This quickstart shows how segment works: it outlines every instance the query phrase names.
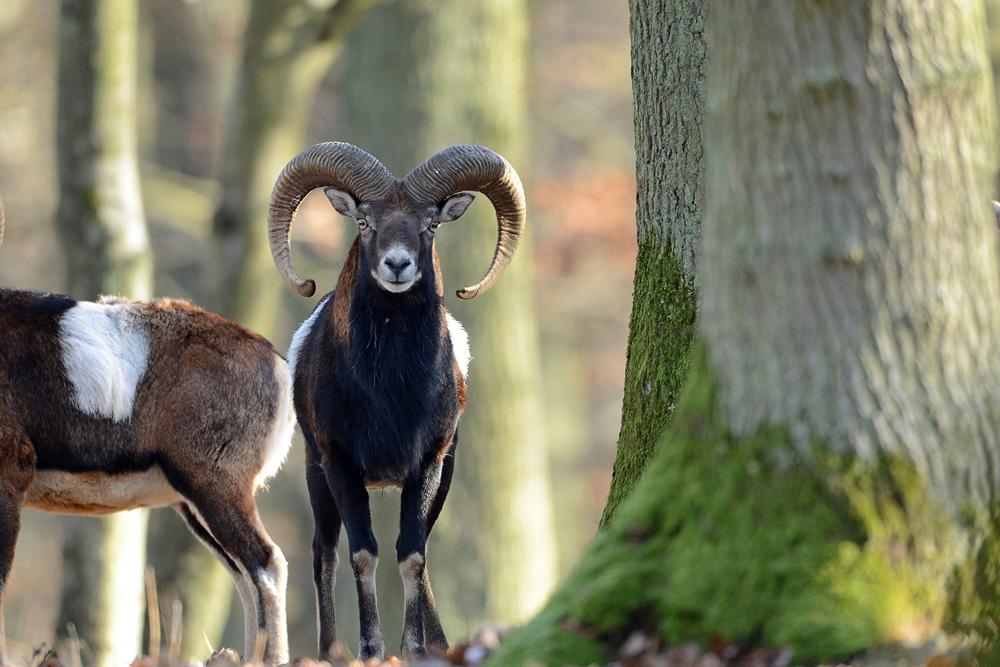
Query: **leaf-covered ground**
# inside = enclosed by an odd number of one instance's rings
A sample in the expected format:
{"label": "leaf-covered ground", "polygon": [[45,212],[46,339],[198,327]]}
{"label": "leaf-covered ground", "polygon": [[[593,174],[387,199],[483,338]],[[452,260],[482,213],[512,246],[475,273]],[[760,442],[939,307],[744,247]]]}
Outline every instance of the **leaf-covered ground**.
{"label": "leaf-covered ground", "polygon": [[[676,647],[664,646],[658,638],[638,631],[631,634],[617,650],[614,661],[602,667],[806,667],[795,661],[793,651],[788,648],[757,649],[748,650],[720,638],[713,639],[706,649],[692,641]],[[341,646],[340,658],[330,662],[301,657],[282,667],[476,667],[485,663],[503,640],[507,630],[489,627],[483,629],[468,641],[451,647],[444,653],[430,656],[420,661],[408,662],[391,655],[381,662],[376,660],[362,661],[353,659],[345,647]],[[916,648],[888,648],[868,653],[844,663],[829,663],[816,667],[975,667],[974,660],[962,658],[964,652],[942,649],[943,641]],[[197,660],[181,663],[168,646],[161,654],[159,660],[147,655],[135,660],[130,667],[261,667],[251,662],[244,663],[234,649],[221,649],[203,663]],[[78,656],[59,657],[49,656],[34,662],[31,667],[82,667]],[[539,663],[529,663],[525,667],[544,667]]]}

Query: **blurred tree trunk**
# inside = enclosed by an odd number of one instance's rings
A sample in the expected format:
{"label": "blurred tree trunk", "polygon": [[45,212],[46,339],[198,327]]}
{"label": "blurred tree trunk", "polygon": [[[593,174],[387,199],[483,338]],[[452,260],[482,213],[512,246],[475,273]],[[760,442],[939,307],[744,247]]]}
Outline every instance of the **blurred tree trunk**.
{"label": "blurred tree trunk", "polygon": [[637,211],[638,252],[635,275],[622,422],[610,491],[600,525],[606,528],[617,507],[635,485],[654,451],[660,435],[669,425],[688,370],[691,345],[694,337],[697,302],[695,278],[701,243],[702,203],[704,184],[704,156],[702,132],[706,58],[705,9],[703,0],[630,0],[637,187]]}
{"label": "blurred tree trunk", "polygon": [[[205,6],[184,2],[159,2],[150,7],[149,27],[154,37],[152,73],[161,106],[155,120],[155,152],[157,165],[200,177],[210,176],[212,157],[220,150],[213,136],[200,136],[201,141],[189,140],[197,127],[212,127],[207,117],[225,95],[218,90],[224,80],[221,62],[211,60],[212,51],[194,20],[195,12],[205,12]],[[165,627],[171,627],[174,599],[182,600],[181,660],[205,659],[210,653],[206,640],[214,648],[220,648],[235,595],[231,575],[197,539],[173,509],[165,508],[151,512],[148,533],[148,564],[154,568],[158,589],[159,613]],[[206,305],[211,291],[207,287],[192,294],[193,299]]]}
{"label": "blurred tree trunk", "polygon": [[[996,107],[1000,112],[1000,0],[985,0],[988,47],[990,59],[992,65],[994,97]],[[1000,172],[995,180],[991,194],[993,200],[1000,200]]]}
{"label": "blurred tree trunk", "polygon": [[[537,334],[530,287],[531,251],[530,230],[509,270],[492,290],[468,303],[453,297],[454,289],[476,282],[488,266],[497,239],[494,210],[483,196],[460,221],[443,229],[437,238],[445,280],[447,307],[468,329],[474,359],[469,376],[469,407],[461,423],[454,485],[440,521],[431,537],[430,572],[446,627],[469,630],[484,622],[520,621],[538,608],[555,582],[555,552],[541,394]],[[349,129],[344,138],[368,150],[399,177],[437,151],[457,143],[483,144],[504,156],[527,176],[525,76],[527,16],[523,0],[488,0],[483,2],[396,0],[374,10],[352,38],[346,57],[345,91]],[[400,579],[394,568],[383,568],[385,578]]]}
{"label": "blurred tree trunk", "polygon": [[[68,292],[76,298],[93,299],[102,293],[145,299],[152,295],[152,260],[140,196],[136,146],[136,47],[138,15],[137,0],[63,0],[61,7],[58,130],[60,199],[55,225],[66,253]],[[65,634],[67,623],[73,623],[100,667],[121,667],[139,654],[143,612],[143,573],[145,562],[146,511],[138,510],[101,518],[67,517],[64,523],[65,580],[57,630]]]}
{"label": "blurred tree trunk", "polygon": [[635,627],[654,628],[668,644],[719,637],[745,645],[793,646],[797,662],[833,661],[881,644],[919,645],[948,632],[979,640],[980,664],[997,664],[991,649],[1000,615],[1000,524],[996,507],[1000,454],[1000,270],[988,195],[995,169],[994,122],[981,3],[813,3],[716,0],[710,8],[704,242],[699,268],[701,338],[676,415],[644,475],[588,552],[580,568],[531,625],[509,637],[492,664],[601,662]]}
{"label": "blurred tree trunk", "polygon": [[[273,335],[283,284],[274,268],[266,236],[266,210],[274,180],[287,161],[303,148],[303,136],[317,87],[344,45],[343,41],[358,20],[376,0],[336,0],[332,2],[312,2],[305,0],[252,0],[241,60],[220,160],[220,181],[224,195],[214,220],[215,255],[211,294],[205,300],[211,309],[266,336]],[[164,573],[160,583],[180,597],[184,607],[182,657],[206,654],[205,636],[216,648],[224,631],[234,591],[228,572],[188,531],[175,532],[165,517],[154,532],[157,553],[170,554],[175,566]]]}
{"label": "blurred tree trunk", "polygon": [[275,270],[266,235],[266,212],[273,184],[284,165],[303,148],[303,135],[318,85],[343,47],[343,41],[360,17],[379,0],[339,0],[329,3],[300,0],[254,0],[251,5],[242,59],[221,158],[220,177],[224,195],[213,224],[217,247],[217,312],[266,336],[272,332],[283,284]]}

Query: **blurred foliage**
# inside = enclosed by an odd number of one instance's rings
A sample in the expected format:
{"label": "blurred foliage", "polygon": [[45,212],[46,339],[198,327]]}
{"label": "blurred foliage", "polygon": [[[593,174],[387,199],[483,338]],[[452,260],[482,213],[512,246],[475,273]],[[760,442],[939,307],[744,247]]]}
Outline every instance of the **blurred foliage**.
{"label": "blurred foliage", "polygon": [[[524,175],[535,247],[533,293],[541,334],[544,393],[561,574],[573,567],[595,532],[607,491],[621,411],[622,384],[635,252],[635,191],[627,5],[596,0],[536,0],[530,3],[527,165],[515,165]],[[156,294],[200,301],[210,256],[211,216],[221,199],[218,170],[234,84],[249,7],[245,0],[144,0],[140,63],[140,144],[143,193],[155,256]],[[0,6],[0,186],[7,212],[7,231],[0,259],[0,284],[28,289],[65,290],[63,264],[52,226],[56,201],[54,108],[56,89],[58,3],[54,0],[3,0]],[[292,655],[314,655],[316,639],[310,548],[312,525],[303,476],[301,443],[296,443],[282,472],[259,497],[263,522],[289,560],[288,620]],[[27,510],[7,601],[7,626],[13,653],[19,644],[32,648],[53,637],[60,576],[58,524],[54,517]],[[334,286],[349,231],[319,192],[305,200],[295,226],[296,269],[325,286]],[[344,66],[336,64],[320,86],[310,114],[303,145],[342,138]],[[312,305],[284,289],[273,327],[273,343],[282,350]],[[228,645],[242,646],[242,614],[236,604],[223,640]],[[353,595],[351,582],[341,580],[340,587]],[[356,613],[354,607],[341,606],[342,616]]]}

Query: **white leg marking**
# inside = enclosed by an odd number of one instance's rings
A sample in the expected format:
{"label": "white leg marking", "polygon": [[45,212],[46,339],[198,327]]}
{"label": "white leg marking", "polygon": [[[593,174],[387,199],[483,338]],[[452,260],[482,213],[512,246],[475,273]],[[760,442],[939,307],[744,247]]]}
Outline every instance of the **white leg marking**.
{"label": "white leg marking", "polygon": [[374,655],[379,653],[384,642],[378,617],[376,587],[376,574],[378,557],[365,550],[360,550],[352,555],[352,563],[355,568],[357,578],[360,583],[359,604],[362,608],[367,604],[372,605],[371,614],[369,618],[369,628],[362,627],[359,650],[359,655]]}
{"label": "white leg marking", "polygon": [[280,549],[274,544],[272,556],[265,570],[258,572],[257,578],[259,594],[263,598],[262,605],[265,616],[265,631],[268,637],[268,644],[264,660],[265,664],[274,665],[288,663],[288,642],[285,610],[287,578],[287,564]]}
{"label": "white leg marking", "polygon": [[454,354],[459,364],[463,378],[467,378],[470,364],[472,358],[470,352],[468,335],[461,323],[450,314],[446,312],[446,318],[449,335],[451,339]]}
{"label": "white leg marking", "polygon": [[[264,662],[267,666],[288,663],[288,644],[286,612],[287,563],[279,547],[268,540],[272,549],[272,557],[265,568],[253,574],[246,570],[245,564],[226,554],[238,566],[236,572],[230,569],[225,559],[220,559],[232,575],[244,608],[245,634],[245,661],[253,658],[261,625],[268,639]],[[215,537],[197,508],[191,503],[186,504],[204,529]],[[261,610],[265,619],[258,617]]]}
{"label": "white leg marking", "polygon": [[[237,566],[236,571],[229,567],[229,563],[226,558],[222,558],[212,546],[203,541],[202,543],[208,548],[231,574],[242,604],[244,613],[245,647],[246,659],[252,659],[255,646],[258,623],[257,612],[258,608],[257,599],[257,591],[250,574],[241,563],[223,550],[223,554]],[[185,502],[187,507],[207,533],[215,537],[201,513],[193,503]]]}
{"label": "white leg marking", "polygon": [[423,611],[420,602],[422,589],[424,558],[419,554],[412,554],[399,563],[400,573],[402,578],[404,591],[404,628],[402,642],[402,650],[405,657],[422,648],[424,644],[423,637],[418,634],[410,619],[414,615],[421,616]]}
{"label": "white leg marking", "polygon": [[360,550],[352,555],[352,561],[357,571],[357,575],[366,591],[374,588],[375,584],[375,575],[377,567],[378,557],[373,555],[366,550]]}
{"label": "white leg marking", "polygon": [[147,323],[140,309],[143,304],[123,301],[109,303],[80,302],[62,315],[59,325],[59,336],[66,375],[72,387],[73,403],[83,412],[91,416],[109,418],[117,422],[130,420],[137,387],[147,368],[150,344]]}

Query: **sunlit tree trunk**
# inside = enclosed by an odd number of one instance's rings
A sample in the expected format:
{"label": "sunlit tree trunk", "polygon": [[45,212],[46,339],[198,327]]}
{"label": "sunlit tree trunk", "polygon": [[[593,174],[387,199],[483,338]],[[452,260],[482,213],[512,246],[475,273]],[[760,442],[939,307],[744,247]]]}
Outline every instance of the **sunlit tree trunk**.
{"label": "sunlit tree trunk", "polygon": [[[63,1],[60,25],[60,59],[58,118],[60,202],[55,225],[66,253],[68,292],[78,298],[93,299],[102,293],[149,299],[152,291],[152,260],[140,196],[136,148],[136,47],[138,12],[136,0]],[[66,518],[64,525],[65,580],[57,630],[65,637],[67,623],[73,623],[81,640],[86,643],[100,667],[127,665],[139,652],[143,613],[143,581],[147,512],[139,510],[100,518]]]}
{"label": "sunlit tree trunk", "polygon": [[695,274],[700,253],[704,179],[703,123],[706,52],[704,0],[634,0],[630,1],[637,185],[638,189],[636,215],[638,243],[622,420],[611,487],[601,522],[606,527],[618,505],[633,488],[654,451],[659,436],[670,423],[688,369],[697,305]]}
{"label": "sunlit tree trunk", "polygon": [[[459,221],[442,229],[437,236],[445,282],[447,307],[469,330],[473,360],[469,377],[469,407],[461,423],[454,485],[429,549],[429,571],[447,629],[465,631],[484,621],[507,622],[522,620],[542,603],[555,581],[555,553],[541,396],[538,346],[530,283],[531,253],[530,231],[510,268],[494,288],[469,303],[459,302],[453,291],[479,279],[489,263],[496,240],[496,218],[487,201],[481,201]],[[370,151],[400,178],[431,154],[457,143],[482,144],[505,156],[526,179],[530,172],[526,149],[525,69],[527,17],[523,0],[491,0],[472,3],[454,0],[431,3],[397,0],[375,10],[352,39],[346,57],[347,139]]]}
{"label": "sunlit tree trunk", "polygon": [[710,10],[706,132],[706,205],[699,273],[701,338],[676,415],[641,480],[588,552],[578,572],[528,628],[509,638],[496,663],[601,661],[641,621],[670,643],[721,636],[736,643],[794,647],[796,662],[833,661],[884,643],[923,644],[943,631],[978,639],[982,664],[995,664],[999,656],[989,653],[1000,609],[997,491],[1000,458],[1000,267],[988,196],[995,169],[994,123],[982,4],[959,2],[812,3],[714,0]]}
{"label": "sunlit tree trunk", "polygon": [[[1000,60],[1000,0],[985,0],[988,49],[993,73],[994,98],[996,107],[1000,110]],[[995,200],[1000,199],[1000,173],[995,180],[991,195]]]}
{"label": "sunlit tree trunk", "polygon": [[[209,175],[211,159],[219,149],[216,141],[206,141],[213,134],[205,131],[197,145],[191,140],[192,128],[198,123],[206,124],[217,100],[226,99],[224,91],[220,91],[225,64],[211,59],[216,45],[208,45],[194,18],[207,10],[204,4],[161,2],[150,8],[149,28],[153,35],[153,54],[152,72],[160,104],[155,123],[155,151],[157,166],[200,177]],[[165,629],[173,625],[174,599],[182,602],[180,660],[204,659],[210,654],[209,646],[219,649],[231,611],[240,614],[241,604],[233,605],[234,588],[230,574],[196,538],[172,508],[151,512],[148,533],[148,563],[154,570],[158,589],[159,611]],[[204,283],[189,296],[200,305],[209,305],[210,286]]]}

